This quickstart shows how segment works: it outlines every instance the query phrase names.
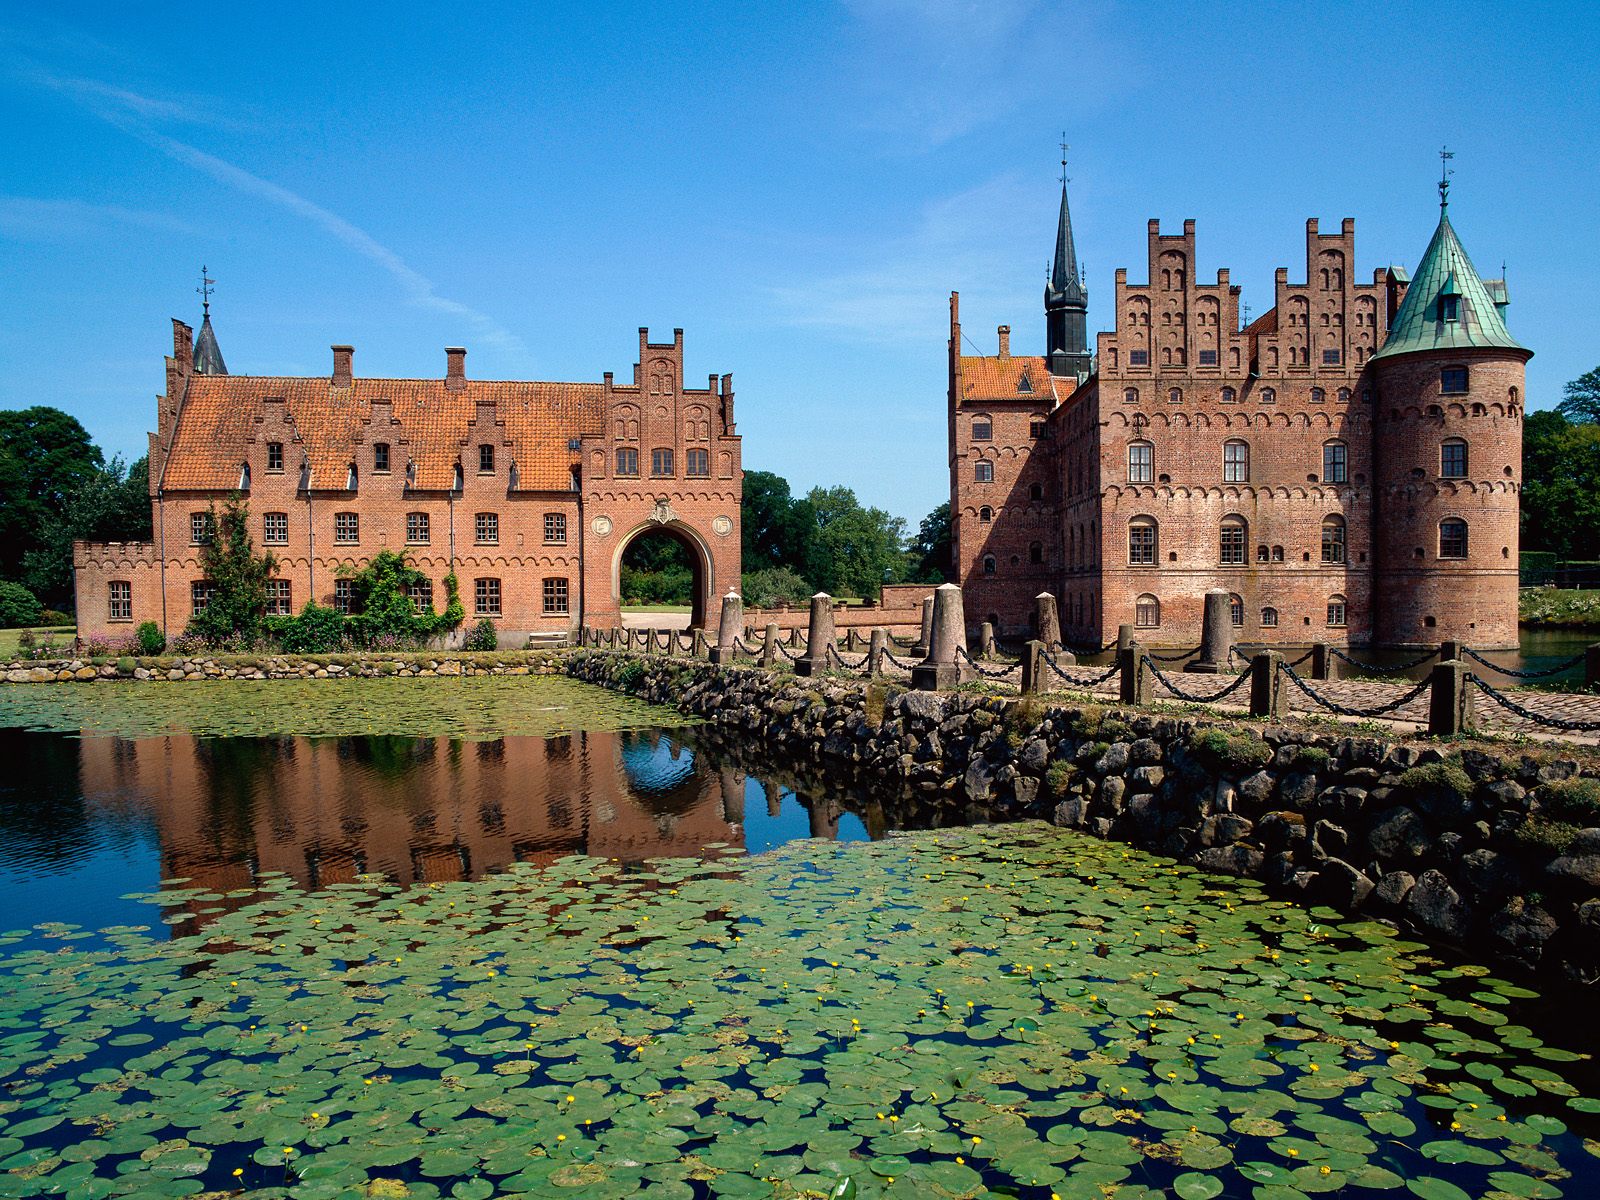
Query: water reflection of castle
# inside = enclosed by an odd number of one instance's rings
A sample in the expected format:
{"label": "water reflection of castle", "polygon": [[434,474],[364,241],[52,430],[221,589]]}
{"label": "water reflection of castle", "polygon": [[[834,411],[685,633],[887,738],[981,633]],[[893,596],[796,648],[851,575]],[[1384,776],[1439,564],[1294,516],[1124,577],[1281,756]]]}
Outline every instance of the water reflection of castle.
{"label": "water reflection of castle", "polygon": [[[547,863],[577,853],[635,863],[654,856],[698,856],[711,842],[743,847],[747,775],[730,767],[710,768],[667,734],[653,733],[581,733],[550,739],[527,737],[481,742],[403,737],[199,739],[181,736],[132,741],[92,738],[81,741],[81,786],[84,796],[116,796],[151,809],[159,838],[162,874],[219,892],[251,888],[264,872],[281,871],[307,888],[324,887],[376,871],[404,884],[475,878],[518,862]],[[821,803],[810,811],[810,835],[832,838],[838,830],[839,807]],[[767,788],[767,806],[776,815],[779,789]]]}

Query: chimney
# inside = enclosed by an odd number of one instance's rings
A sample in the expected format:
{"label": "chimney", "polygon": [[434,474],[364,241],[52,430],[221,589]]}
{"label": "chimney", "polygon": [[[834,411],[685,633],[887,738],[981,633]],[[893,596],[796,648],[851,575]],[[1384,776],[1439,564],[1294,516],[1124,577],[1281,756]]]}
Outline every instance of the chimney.
{"label": "chimney", "polygon": [[334,362],[332,378],[332,387],[350,387],[352,380],[352,368],[353,346],[347,345],[334,345],[331,347],[334,357]]}
{"label": "chimney", "polygon": [[466,353],[465,347],[446,347],[447,362],[446,389],[452,391],[460,391],[465,389],[464,361]]}
{"label": "chimney", "polygon": [[1010,356],[1010,335],[1011,331],[1009,325],[999,325],[998,330],[999,357],[1007,360]]}

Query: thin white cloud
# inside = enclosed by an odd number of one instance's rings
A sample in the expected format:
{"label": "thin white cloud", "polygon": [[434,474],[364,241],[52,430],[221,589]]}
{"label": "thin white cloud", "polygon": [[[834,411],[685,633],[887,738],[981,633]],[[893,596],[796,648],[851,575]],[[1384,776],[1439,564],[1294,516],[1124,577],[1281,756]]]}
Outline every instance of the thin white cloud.
{"label": "thin white cloud", "polygon": [[200,231],[190,223],[172,214],[71,199],[47,199],[0,194],[0,235],[13,239],[52,239],[78,236],[115,227],[130,226],[194,236]]}

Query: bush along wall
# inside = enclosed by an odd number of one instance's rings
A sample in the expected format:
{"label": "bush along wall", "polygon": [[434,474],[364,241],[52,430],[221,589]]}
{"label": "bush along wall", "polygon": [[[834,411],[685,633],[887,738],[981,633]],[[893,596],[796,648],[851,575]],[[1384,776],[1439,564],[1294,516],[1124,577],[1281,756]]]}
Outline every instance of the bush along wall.
{"label": "bush along wall", "polygon": [[580,650],[565,657],[569,674],[679,708],[760,745],[781,760],[820,764],[918,791],[950,794],[988,817],[1034,817],[1145,848],[1206,870],[1261,879],[1283,895],[1395,922],[1425,938],[1550,975],[1600,980],[1600,782],[1594,768],[1556,754],[1474,749],[1454,751],[1292,728],[967,695],[904,692],[885,685],[809,680],[751,669]]}

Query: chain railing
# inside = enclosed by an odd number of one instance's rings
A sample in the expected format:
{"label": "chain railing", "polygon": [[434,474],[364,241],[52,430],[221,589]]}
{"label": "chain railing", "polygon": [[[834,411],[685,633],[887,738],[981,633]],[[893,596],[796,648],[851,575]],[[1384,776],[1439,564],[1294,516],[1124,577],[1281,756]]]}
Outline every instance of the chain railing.
{"label": "chain railing", "polygon": [[753,659],[759,659],[762,651],[758,648],[754,648],[745,643],[744,638],[736,636],[733,643],[733,648],[736,653],[741,653]]}
{"label": "chain railing", "polygon": [[1254,669],[1253,664],[1220,690],[1208,695],[1202,695],[1186,691],[1175,685],[1167,675],[1158,667],[1151,663],[1149,669],[1156,681],[1180,699],[1191,702],[1204,703],[1213,703],[1224,699],[1243,686],[1252,676]]}
{"label": "chain railing", "polygon": [[1068,684],[1077,688],[1092,688],[1118,675],[1120,671],[1120,664],[1115,664],[1100,674],[1086,680],[1079,679],[1067,673],[1064,669],[1048,651],[1042,651],[1041,660],[1055,675]]}
{"label": "chain railing", "polygon": [[916,664],[907,660],[902,660],[886,647],[884,651],[884,660],[898,668],[910,672]]}
{"label": "chain railing", "polygon": [[1118,649],[1119,641],[1115,639],[1102,646],[1097,647],[1086,645],[1065,642],[1061,643],[1062,648],[1076,655],[1089,656],[1095,656]]}
{"label": "chain railing", "polygon": [[864,678],[870,678],[872,674],[870,663],[870,654],[864,655],[860,661],[854,664],[847,662],[836,646],[830,643],[824,653],[840,668],[854,675]]}
{"label": "chain railing", "polygon": [[1521,670],[1504,667],[1494,663],[1472,648],[1463,648],[1464,654],[1484,666],[1498,673],[1512,678],[1525,679],[1540,679],[1560,674],[1584,663],[1587,657],[1587,651],[1578,654],[1551,667],[1538,670]]}
{"label": "chain railing", "polygon": [[1398,698],[1388,703],[1369,709],[1362,709],[1341,704],[1326,697],[1313,688],[1289,664],[1281,663],[1280,668],[1299,689],[1317,706],[1341,715],[1359,718],[1367,718],[1381,716],[1395,711],[1427,692],[1431,686],[1431,680],[1424,680]]}
{"label": "chain railing", "polygon": [[1004,679],[1009,677],[1017,668],[1020,664],[1011,664],[998,668],[987,668],[964,647],[958,646],[956,651],[982,677],[994,679]]}
{"label": "chain railing", "polygon": [[1335,648],[1330,647],[1329,654],[1365,672],[1381,675],[1399,674],[1422,665],[1438,655],[1438,649],[1432,650],[1409,662],[1391,666],[1383,666],[1364,663]]}
{"label": "chain railing", "polygon": [[1158,654],[1149,650],[1144,651],[1146,658],[1156,661],[1167,662],[1179,662],[1194,656],[1200,652],[1200,647],[1182,651],[1172,654]]}
{"label": "chain railing", "polygon": [[1470,672],[1466,676],[1468,683],[1476,686],[1495,703],[1518,716],[1539,725],[1570,732],[1591,732],[1600,731],[1600,721],[1581,721],[1539,713],[1521,704],[1474,673]]}
{"label": "chain railing", "polygon": [[780,641],[775,641],[774,645],[779,654],[791,662],[798,662],[800,656],[794,653]]}

